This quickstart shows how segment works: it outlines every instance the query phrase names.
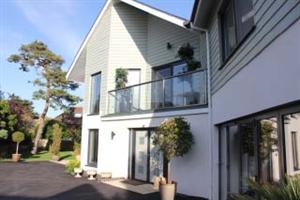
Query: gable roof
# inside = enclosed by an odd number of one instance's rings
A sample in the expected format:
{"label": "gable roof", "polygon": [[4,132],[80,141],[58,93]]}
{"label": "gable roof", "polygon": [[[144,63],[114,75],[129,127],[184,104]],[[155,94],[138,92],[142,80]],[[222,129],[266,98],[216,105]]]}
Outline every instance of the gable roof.
{"label": "gable roof", "polygon": [[[122,2],[126,4],[136,8],[149,14],[171,23],[180,27],[185,28],[184,24],[186,20],[180,17],[171,14],[152,7],[150,6],[134,0],[107,0],[105,4],[97,18],[86,37],[85,38],[76,54],[74,59],[67,73],[66,77],[70,80],[70,75],[79,59],[87,43],[94,32],[100,21],[105,12],[110,6],[112,3],[117,2]],[[84,81],[82,80],[74,80],[77,81]]]}

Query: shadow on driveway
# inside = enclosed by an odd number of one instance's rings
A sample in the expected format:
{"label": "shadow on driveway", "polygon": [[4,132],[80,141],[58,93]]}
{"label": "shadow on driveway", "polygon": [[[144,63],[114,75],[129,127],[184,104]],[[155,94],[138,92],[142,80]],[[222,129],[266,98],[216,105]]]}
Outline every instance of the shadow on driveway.
{"label": "shadow on driveway", "polygon": [[[8,163],[0,163],[0,200],[160,200],[159,193],[155,193],[144,195],[125,190],[94,181],[89,181],[84,178],[80,179],[76,179],[68,175],[64,171],[64,167],[60,165],[48,162],[12,163],[6,162]],[[177,195],[176,200],[196,200],[201,198],[189,198]]]}

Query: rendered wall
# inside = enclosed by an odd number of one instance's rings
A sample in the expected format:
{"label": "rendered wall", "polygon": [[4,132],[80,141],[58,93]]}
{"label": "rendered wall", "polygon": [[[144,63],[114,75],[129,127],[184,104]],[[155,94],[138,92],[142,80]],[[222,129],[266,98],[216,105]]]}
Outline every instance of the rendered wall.
{"label": "rendered wall", "polygon": [[[172,178],[178,182],[178,192],[189,195],[205,197],[208,197],[210,193],[210,181],[209,154],[210,142],[208,116],[206,109],[196,109],[198,110],[193,112],[185,111],[170,112],[162,114],[143,114],[135,116],[131,116],[131,119],[125,117],[113,118],[103,118],[100,123],[97,118],[87,117],[83,128],[82,149],[82,167],[86,169],[89,168],[84,166],[86,164],[88,144],[87,132],[89,127],[99,128],[98,172],[112,172],[113,177],[128,177],[129,165],[129,128],[139,128],[156,127],[166,118],[177,116],[182,116],[187,119],[191,126],[195,141],[193,148],[188,154],[183,157],[177,158],[172,162]],[[112,140],[111,133],[114,131],[115,135]]]}

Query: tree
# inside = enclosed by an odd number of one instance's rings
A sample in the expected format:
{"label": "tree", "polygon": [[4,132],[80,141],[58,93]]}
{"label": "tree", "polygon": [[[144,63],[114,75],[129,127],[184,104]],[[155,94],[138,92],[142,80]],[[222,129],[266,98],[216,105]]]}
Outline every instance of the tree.
{"label": "tree", "polygon": [[33,85],[39,88],[33,93],[33,100],[40,100],[44,101],[44,107],[42,112],[39,117],[38,128],[36,136],[35,136],[33,148],[31,152],[33,154],[37,153],[38,142],[40,139],[45,125],[45,121],[49,108],[50,107],[55,109],[59,108],[62,109],[67,107],[71,105],[74,105],[80,101],[80,98],[69,93],[69,90],[74,90],[78,88],[78,84],[71,81],[66,80],[66,72],[62,70],[62,66],[64,62],[62,57],[54,53],[48,49],[47,45],[40,41],[34,41],[34,42],[27,44],[21,46],[18,54],[14,54],[9,57],[7,61],[20,64],[20,68],[19,69],[27,73],[32,67],[36,69],[37,73],[37,78],[32,81]]}
{"label": "tree", "polygon": [[17,143],[16,150],[16,154],[18,154],[19,146],[19,144],[23,141],[24,141],[25,138],[24,133],[23,133],[19,131],[16,132],[15,131],[12,135],[12,139],[14,143],[15,142]]}
{"label": "tree", "polygon": [[11,112],[16,116],[17,123],[16,124],[15,130],[19,130],[29,135],[30,131],[34,125],[34,119],[37,115],[34,111],[33,104],[31,101],[22,99],[19,97],[15,95],[10,95],[8,101]]}
{"label": "tree", "polygon": [[117,69],[116,70],[115,80],[116,88],[117,89],[125,88],[128,81],[127,75],[128,77],[128,71],[127,69],[119,68]]}
{"label": "tree", "polygon": [[0,139],[7,139],[8,135],[8,131],[4,129],[0,129]]}
{"label": "tree", "polygon": [[10,108],[9,101],[7,100],[0,100],[0,128],[5,129],[9,132],[14,132],[12,131],[16,130],[16,126],[18,121],[17,122],[17,118],[16,114],[12,113],[11,109]]}
{"label": "tree", "polygon": [[192,134],[190,130],[190,126],[182,117],[178,117],[163,121],[161,125],[157,129],[152,137],[153,137],[153,144],[157,146],[158,148],[163,154],[168,164],[168,183],[171,184],[171,160],[175,157],[182,156],[188,152],[191,148],[194,142]]}
{"label": "tree", "polygon": [[61,134],[62,130],[59,124],[54,124],[53,127],[53,141],[50,147],[50,151],[52,155],[57,156],[58,156],[60,151],[61,145],[61,136],[62,136]]}

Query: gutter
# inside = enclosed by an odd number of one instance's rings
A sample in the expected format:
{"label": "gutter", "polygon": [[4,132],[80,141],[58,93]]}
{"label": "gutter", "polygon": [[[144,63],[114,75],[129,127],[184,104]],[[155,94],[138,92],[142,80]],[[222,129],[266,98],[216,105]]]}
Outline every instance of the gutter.
{"label": "gutter", "polygon": [[213,161],[214,163],[213,154],[214,156],[213,149],[214,134],[213,132],[212,113],[212,104],[211,85],[211,77],[210,52],[209,37],[209,33],[207,29],[201,28],[194,26],[193,22],[191,21],[186,21],[184,24],[184,26],[188,29],[199,31],[205,33],[206,41],[206,47],[207,75],[207,86],[208,102],[209,122],[210,143],[210,161],[211,177],[211,181],[210,186],[211,190],[210,195],[210,199],[213,199],[214,188],[213,185],[214,176],[213,165],[214,167]]}

